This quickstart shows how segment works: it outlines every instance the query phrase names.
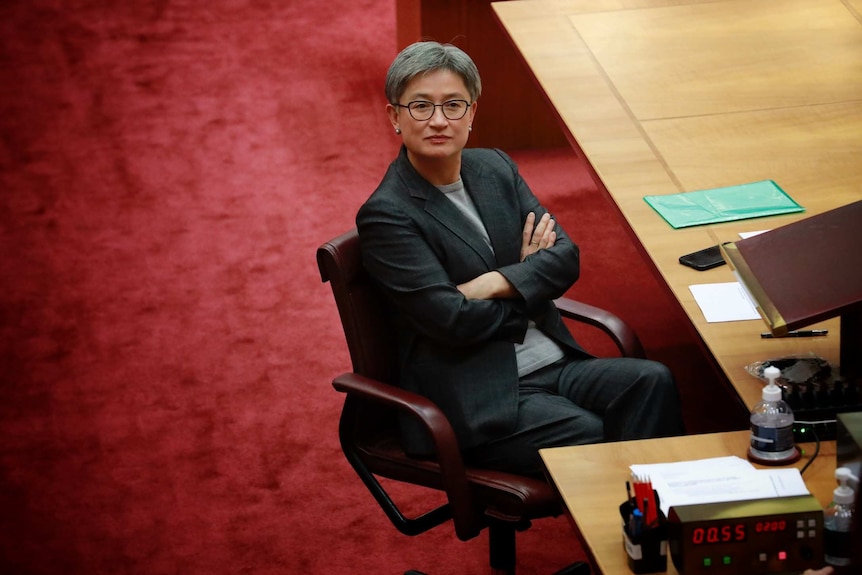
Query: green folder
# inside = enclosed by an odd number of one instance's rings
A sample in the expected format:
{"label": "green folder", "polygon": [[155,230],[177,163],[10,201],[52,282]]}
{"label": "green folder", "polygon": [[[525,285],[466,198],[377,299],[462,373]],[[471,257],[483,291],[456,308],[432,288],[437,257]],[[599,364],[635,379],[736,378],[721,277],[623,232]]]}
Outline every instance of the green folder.
{"label": "green folder", "polygon": [[644,196],[644,200],[675,229],[686,227],[805,211],[802,207],[789,196],[772,179],[739,185],[665,195]]}

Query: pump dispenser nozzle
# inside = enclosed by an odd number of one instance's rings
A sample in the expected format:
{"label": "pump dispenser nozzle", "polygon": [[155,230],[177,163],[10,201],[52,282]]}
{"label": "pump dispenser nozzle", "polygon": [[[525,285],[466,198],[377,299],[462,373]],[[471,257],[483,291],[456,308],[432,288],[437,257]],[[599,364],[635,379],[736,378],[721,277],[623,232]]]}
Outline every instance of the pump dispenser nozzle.
{"label": "pump dispenser nozzle", "polygon": [[776,380],[780,377],[780,370],[774,366],[770,366],[765,368],[763,373],[769,383],[762,389],[762,399],[765,401],[778,401],[782,399],[782,392],[780,387],[776,384]]}
{"label": "pump dispenser nozzle", "polygon": [[848,485],[848,481],[853,477],[852,473],[847,467],[841,467],[836,469],[835,476],[839,484],[833,491],[833,500],[835,503],[846,504],[852,504],[854,501],[855,494],[853,489]]}

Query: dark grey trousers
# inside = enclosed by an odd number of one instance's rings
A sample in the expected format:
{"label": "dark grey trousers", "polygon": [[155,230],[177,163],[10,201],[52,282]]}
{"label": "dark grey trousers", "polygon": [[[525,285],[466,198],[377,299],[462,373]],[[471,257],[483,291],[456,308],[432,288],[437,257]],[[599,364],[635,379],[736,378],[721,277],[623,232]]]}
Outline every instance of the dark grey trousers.
{"label": "dark grey trousers", "polygon": [[629,358],[603,358],[571,359],[567,358],[521,378],[516,431],[487,444],[470,449],[464,456],[468,464],[528,474],[542,474],[543,467],[537,451],[541,448],[595,443],[610,441],[679,435],[684,433],[679,398],[672,374],[664,365],[653,361]]}

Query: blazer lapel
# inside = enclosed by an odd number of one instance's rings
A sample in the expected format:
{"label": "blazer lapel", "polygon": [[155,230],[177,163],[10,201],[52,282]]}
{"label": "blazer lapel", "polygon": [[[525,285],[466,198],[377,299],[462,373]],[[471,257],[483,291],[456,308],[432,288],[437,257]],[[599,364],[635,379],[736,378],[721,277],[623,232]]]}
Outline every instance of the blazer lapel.
{"label": "blazer lapel", "polygon": [[[497,267],[494,255],[488,247],[485,241],[469,221],[460,211],[441,191],[421,177],[409,163],[405,156],[399,158],[399,171],[411,196],[425,203],[424,210],[453,233],[480,255],[490,269]],[[484,218],[484,214],[479,210],[480,216]],[[493,235],[491,244],[494,245]],[[471,198],[475,199],[471,193]]]}
{"label": "blazer lapel", "polygon": [[[466,188],[484,223],[492,244],[496,257],[495,267],[519,261],[520,257],[520,238],[521,222],[516,221],[517,215],[500,208],[509,203],[504,201],[504,191],[499,187],[498,179],[482,174],[485,169],[483,164],[472,160],[467,153],[462,158],[462,178]],[[513,228],[519,231],[513,233]]]}

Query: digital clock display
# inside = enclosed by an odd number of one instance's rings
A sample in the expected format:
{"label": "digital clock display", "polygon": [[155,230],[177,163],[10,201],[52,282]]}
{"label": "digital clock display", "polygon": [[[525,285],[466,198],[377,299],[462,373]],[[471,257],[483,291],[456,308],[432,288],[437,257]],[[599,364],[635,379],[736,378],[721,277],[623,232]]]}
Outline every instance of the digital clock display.
{"label": "digital clock display", "polygon": [[668,526],[668,552],[678,572],[688,575],[734,575],[744,573],[780,574],[800,573],[821,563],[824,551],[823,530],[823,511],[818,499],[810,495],[672,506],[667,514]]}
{"label": "digital clock display", "polygon": [[[701,545],[742,542],[746,541],[748,534],[748,525],[743,522],[730,523],[730,524],[695,527],[691,533],[691,543],[696,546]],[[754,522],[753,529],[755,533],[763,533],[782,532],[787,529],[787,520],[765,520]]]}
{"label": "digital clock display", "polygon": [[691,543],[694,545],[715,544],[720,543],[741,542],[745,541],[747,537],[746,523],[729,524],[701,527],[696,527],[692,530]]}

